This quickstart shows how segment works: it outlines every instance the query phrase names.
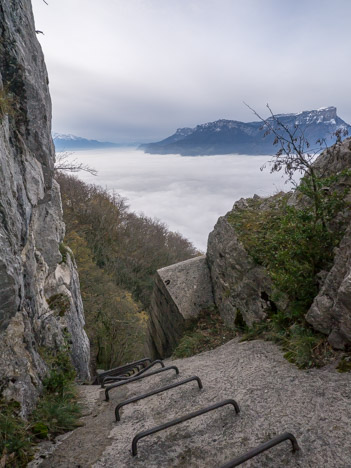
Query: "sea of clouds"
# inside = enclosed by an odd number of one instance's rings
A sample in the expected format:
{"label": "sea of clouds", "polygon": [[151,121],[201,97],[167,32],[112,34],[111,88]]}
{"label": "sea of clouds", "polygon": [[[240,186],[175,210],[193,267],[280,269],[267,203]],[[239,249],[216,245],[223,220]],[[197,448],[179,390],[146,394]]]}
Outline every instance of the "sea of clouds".
{"label": "sea of clouds", "polygon": [[285,191],[289,189],[280,173],[271,174],[269,166],[261,172],[260,168],[271,158],[266,156],[226,155],[187,157],[176,155],[151,155],[135,149],[126,148],[80,151],[70,154],[70,158],[90,166],[98,171],[97,177],[85,172],[79,172],[78,177],[88,183],[93,183],[117,192],[126,199],[131,210],[161,220],[172,230],[180,233],[191,241],[198,248],[205,252],[208,237],[218,218],[231,209],[235,201],[243,197],[249,197],[255,194],[267,196],[281,190]]}

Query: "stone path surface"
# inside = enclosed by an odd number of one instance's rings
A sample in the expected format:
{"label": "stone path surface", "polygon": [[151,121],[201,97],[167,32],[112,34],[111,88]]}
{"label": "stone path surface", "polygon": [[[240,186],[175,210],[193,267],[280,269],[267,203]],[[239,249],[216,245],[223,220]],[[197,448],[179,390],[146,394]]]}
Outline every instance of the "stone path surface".
{"label": "stone path surface", "polygon": [[[282,432],[293,432],[302,448],[300,452],[292,453],[290,442],[285,442],[243,464],[242,467],[279,468],[299,467],[304,468],[351,468],[351,374],[340,374],[332,367],[301,371],[284,359],[280,350],[274,344],[261,341],[241,342],[235,339],[215,350],[185,359],[172,361],[180,370],[180,376],[167,372],[110,391],[110,402],[102,402],[103,394],[96,386],[81,387],[90,407],[90,413],[82,419],[85,425],[72,433],[57,445],[57,449],[41,463],[39,467],[78,468],[142,468],[218,468],[224,463]],[[241,411],[237,416],[231,406],[227,406],[140,440],[136,457],[131,456],[131,442],[136,433],[228,398],[234,398],[239,404]],[[114,418],[114,409],[117,403],[123,400],[193,375],[199,376],[205,387],[200,391],[195,382],[168,391],[124,407],[121,411],[121,422],[115,423]]]}

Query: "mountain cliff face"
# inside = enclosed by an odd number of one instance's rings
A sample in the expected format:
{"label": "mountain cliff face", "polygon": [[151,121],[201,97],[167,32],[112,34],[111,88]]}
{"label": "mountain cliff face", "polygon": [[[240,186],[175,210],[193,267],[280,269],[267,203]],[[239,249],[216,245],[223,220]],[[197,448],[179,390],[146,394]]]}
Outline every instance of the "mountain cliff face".
{"label": "mountain cliff face", "polygon": [[[254,122],[246,123],[238,121],[224,119],[199,125],[194,128],[181,128],[173,135],[159,142],[142,145],[141,148],[147,153],[163,154],[200,155],[233,154],[231,153],[252,155],[275,154],[277,149],[273,144],[274,136],[270,135],[265,137],[261,122]],[[335,140],[333,133],[339,129],[351,131],[351,127],[337,116],[337,111],[335,107],[329,107],[310,111],[306,111],[296,114],[283,114],[275,116],[292,132],[295,125],[305,128],[305,137],[312,145],[319,139],[326,139],[327,145],[331,145]],[[274,123],[271,117],[268,121]]]}
{"label": "mountain cliff face", "polygon": [[71,356],[81,379],[89,378],[89,342],[84,330],[84,317],[77,272],[69,251],[63,247],[64,228],[59,188],[53,177],[54,149],[51,137],[51,103],[48,88],[48,79],[42,52],[36,37],[30,0],[15,2],[8,0],[0,0],[0,240],[0,395],[20,401],[24,415],[31,409],[41,389],[41,381],[46,372],[45,354],[58,349],[67,343],[71,345]]}

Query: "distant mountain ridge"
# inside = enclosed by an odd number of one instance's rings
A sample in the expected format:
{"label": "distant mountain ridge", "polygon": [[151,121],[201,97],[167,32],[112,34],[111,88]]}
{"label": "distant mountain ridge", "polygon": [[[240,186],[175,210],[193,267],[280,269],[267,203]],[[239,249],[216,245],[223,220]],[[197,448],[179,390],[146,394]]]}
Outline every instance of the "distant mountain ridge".
{"label": "distant mountain ridge", "polygon": [[[221,119],[216,121],[198,125],[194,128],[179,128],[175,134],[161,141],[142,145],[139,147],[147,153],[158,154],[179,154],[187,156],[226,154],[241,154],[256,155],[275,154],[278,148],[273,145],[274,135],[263,136],[265,132],[260,121],[247,123],[238,121]],[[305,111],[294,114],[280,114],[275,116],[288,128],[292,131],[296,124],[304,128],[306,138],[312,146],[319,139],[325,139],[328,145],[335,142],[333,135],[338,129],[347,130],[351,135],[351,126],[337,116],[337,107],[325,107],[317,110]],[[272,117],[268,120],[273,121]]]}
{"label": "distant mountain ridge", "polygon": [[56,151],[60,152],[65,151],[76,151],[81,150],[98,149],[118,147],[122,146],[122,145],[110,142],[103,142],[95,140],[91,140],[69,134],[64,134],[54,133],[52,135]]}

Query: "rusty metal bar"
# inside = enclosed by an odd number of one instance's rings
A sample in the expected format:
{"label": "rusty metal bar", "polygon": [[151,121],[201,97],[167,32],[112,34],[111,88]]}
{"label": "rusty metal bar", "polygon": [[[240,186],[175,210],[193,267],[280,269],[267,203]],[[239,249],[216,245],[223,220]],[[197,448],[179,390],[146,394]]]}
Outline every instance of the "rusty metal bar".
{"label": "rusty metal bar", "polygon": [[234,408],[237,414],[240,412],[239,406],[234,399],[228,399],[223,401],[189,414],[183,416],[155,427],[139,433],[134,436],[132,443],[132,455],[135,456],[137,455],[137,444],[139,440],[143,438],[156,433],[160,431],[176,425],[211,411],[218,408],[231,404]]}
{"label": "rusty metal bar", "polygon": [[171,370],[175,370],[175,371],[178,376],[179,372],[179,369],[175,366],[168,366],[151,372],[134,377],[132,377],[127,380],[122,381],[111,385],[105,388],[105,400],[109,402],[109,391],[114,388],[116,388],[129,383],[154,375],[167,371]]}
{"label": "rusty metal bar", "polygon": [[220,468],[232,468],[237,466],[252,458],[265,451],[286,440],[290,440],[292,445],[292,451],[294,452],[300,449],[296,439],[293,434],[287,432],[282,434],[275,437],[267,442],[262,444],[251,450],[245,454],[240,456],[221,466]]}
{"label": "rusty metal bar", "polygon": [[165,367],[165,366],[162,360],[155,360],[150,364],[137,372],[130,375],[125,374],[118,376],[106,376],[103,380],[101,384],[101,388],[105,388],[105,383],[111,383],[113,382],[127,380],[133,377],[135,377],[141,375],[154,366],[155,365],[160,363],[161,367]]}
{"label": "rusty metal bar", "polygon": [[200,391],[203,387],[200,377],[194,376],[177,382],[157,389],[141,395],[131,398],[122,402],[117,405],[115,409],[115,413],[116,421],[120,421],[119,410],[124,406],[129,404],[149,397],[180,386],[192,381],[197,381]]}
{"label": "rusty metal bar", "polygon": [[114,376],[123,374],[128,371],[132,368],[138,366],[136,365],[142,364],[148,362],[152,363],[152,359],[147,357],[118,367],[110,369],[99,374],[96,378],[97,383],[100,384],[102,379],[106,376],[111,375],[109,376]]}

